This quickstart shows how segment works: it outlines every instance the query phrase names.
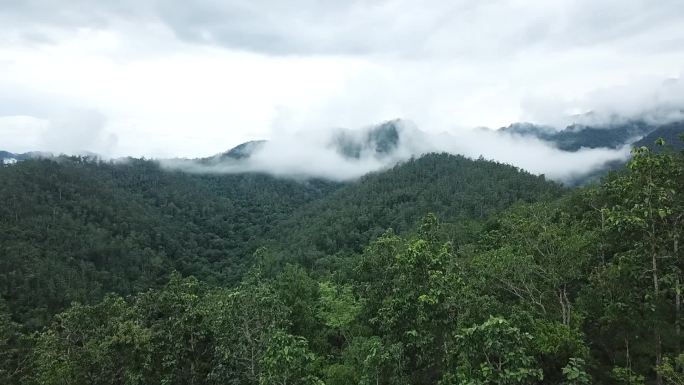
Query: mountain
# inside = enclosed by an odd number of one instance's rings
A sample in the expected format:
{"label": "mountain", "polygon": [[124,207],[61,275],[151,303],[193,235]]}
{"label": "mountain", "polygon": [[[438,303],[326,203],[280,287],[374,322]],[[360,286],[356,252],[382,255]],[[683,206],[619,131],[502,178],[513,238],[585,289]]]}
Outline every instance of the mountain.
{"label": "mountain", "polygon": [[[360,130],[354,130],[338,129],[323,146],[330,148],[349,159],[358,159],[365,155],[372,155],[380,158],[391,155],[397,148],[400,140],[401,126],[405,123],[398,119]],[[200,159],[204,163],[213,163],[227,161],[243,161],[249,159],[253,154],[262,149],[269,142],[265,140],[257,140],[242,143],[223,153],[207,158]]]}
{"label": "mountain", "polygon": [[652,131],[633,144],[634,146],[638,147],[645,146],[654,149],[659,150],[661,149],[653,144],[660,138],[664,139],[666,146],[676,150],[684,150],[684,136],[684,122],[676,122],[661,126]]}
{"label": "mountain", "polygon": [[345,130],[341,130],[338,134],[334,136],[330,144],[339,153],[348,158],[360,159],[363,154],[370,154],[377,157],[382,157],[390,155],[397,149],[400,139],[400,133],[402,121],[398,120],[388,121],[360,132],[353,132]]}
{"label": "mountain", "polygon": [[224,153],[219,155],[219,159],[223,160],[228,159],[232,159],[239,160],[248,158],[256,151],[262,148],[267,141],[263,140],[258,140],[256,141],[251,141],[240,144],[236,146],[228,151]]}
{"label": "mountain", "polygon": [[269,141],[263,140],[256,140],[242,143],[224,152],[208,157],[196,159],[172,159],[171,162],[175,162],[181,164],[191,162],[198,162],[199,164],[208,166],[226,163],[239,163],[249,158],[257,151],[262,148]]}
{"label": "mountain", "polygon": [[0,164],[14,164],[20,161],[35,158],[47,157],[51,157],[52,155],[51,153],[41,152],[14,153],[9,152],[0,150]]}
{"label": "mountain", "polygon": [[446,221],[464,224],[483,220],[517,202],[530,202],[557,197],[565,191],[560,185],[546,180],[543,176],[535,176],[515,167],[485,160],[472,160],[462,156],[443,154],[429,154],[403,163],[383,172],[371,173],[357,182],[348,184],[329,195],[304,206],[285,219],[269,236],[277,245],[275,249],[282,251],[284,255],[297,256],[310,264],[325,254],[360,252],[366,243],[390,229],[400,233],[410,230],[415,223],[429,211]]}
{"label": "mountain", "polygon": [[547,126],[536,125],[529,123],[518,123],[499,129],[499,132],[517,135],[534,137],[551,143],[556,147],[565,151],[577,151],[583,148],[618,148],[625,145],[634,143],[641,138],[658,129],[661,125],[651,124],[639,120],[595,126],[578,124],[570,125],[559,131]]}
{"label": "mountain", "polygon": [[174,270],[202,277],[210,282],[235,282],[250,265],[250,255],[260,244],[261,236],[302,205],[326,195],[340,187],[338,183],[316,180],[301,182],[258,174],[199,175],[163,170],[156,162],[133,159],[117,163],[96,161],[81,157],[60,157],[51,159],[28,159],[10,167],[0,167],[0,272],[0,293],[27,325],[43,325],[49,315],[63,308],[73,301],[87,302],[111,291],[126,294],[150,287]]}
{"label": "mountain", "polygon": [[563,190],[557,185],[507,165],[443,154],[430,155],[398,165],[389,171],[374,173],[354,182],[341,183],[319,180],[298,181],[256,173],[213,175],[164,170],[154,161],[130,159],[124,162],[104,162],[81,157],[62,157],[51,159],[30,159],[0,170],[0,272],[0,294],[25,325],[36,327],[46,324],[51,316],[73,301],[88,302],[101,298],[106,292],[133,293],[157,285],[173,271],[195,276],[207,282],[230,284],[237,282],[253,263],[253,253],[262,246],[267,246],[280,263],[317,258],[339,247],[339,251],[359,252],[365,243],[391,228],[399,232],[406,232],[427,212],[436,212],[448,221],[458,219],[480,221],[518,201],[531,201],[559,195]]}
{"label": "mountain", "polygon": [[498,130],[499,132],[523,136],[532,136],[540,138],[549,138],[553,137],[556,131],[553,127],[541,125],[537,125],[532,123],[526,122],[517,122],[519,123],[514,123],[506,127],[503,127]]}
{"label": "mountain", "polygon": [[[480,145],[486,154],[487,141],[492,137],[485,138],[466,149],[468,141],[456,134],[438,134],[418,130],[409,123],[401,120],[392,120],[360,130],[346,130],[322,131],[287,139],[279,138],[270,142],[262,141],[246,142],[222,154],[196,162],[191,160],[168,165],[172,168],[191,170],[198,172],[268,172],[285,177],[305,178],[309,177],[334,178],[345,180],[357,178],[371,171],[387,169],[400,162],[431,152],[464,152],[476,155]],[[526,123],[518,123],[496,130],[499,134],[539,139],[566,153],[561,155],[578,159],[585,155],[579,154],[569,154],[584,149],[609,149],[618,151],[594,152],[594,157],[599,156],[608,159],[602,164],[595,164],[592,169],[578,167],[575,163],[567,166],[573,172],[559,173],[557,169],[554,175],[570,186],[580,185],[603,175],[614,166],[623,164],[630,146],[647,135],[662,128],[664,133],[668,133],[666,125],[651,124],[643,120],[628,121],[615,118],[611,122],[602,125],[572,124],[559,131],[551,127]],[[671,131],[675,131],[683,123],[673,123]],[[510,138],[500,137],[495,139],[508,143]],[[490,146],[494,149],[499,142],[492,142]],[[259,158],[249,161],[258,152]]]}
{"label": "mountain", "polygon": [[[563,151],[577,151],[583,148],[610,148],[615,149],[628,145],[639,147],[644,146],[656,151],[662,151],[661,147],[656,145],[656,140],[660,138],[665,139],[666,147],[676,150],[684,150],[684,140],[680,137],[684,132],[684,121],[660,124],[656,123],[648,123],[642,120],[626,121],[614,118],[611,123],[595,126],[580,124],[570,125],[558,132],[551,127],[526,123],[517,123],[499,129],[498,132],[506,134],[537,138],[550,143]],[[614,160],[577,177],[563,181],[567,186],[579,186],[598,181],[609,172],[621,169],[626,161]]]}
{"label": "mountain", "polygon": [[4,151],[0,151],[0,165],[4,165],[13,164],[17,162],[18,160],[18,155]]}
{"label": "mountain", "polygon": [[[155,161],[132,159],[107,162],[88,156],[26,159],[0,172],[0,384],[76,384],[275,384],[445,384],[460,383],[571,384],[656,383],[661,370],[668,383],[679,374],[670,358],[680,356],[679,298],[671,293],[679,289],[682,229],[684,154],[642,152],[623,170],[596,186],[571,190],[506,164],[445,154],[431,153],[345,183],[311,179],[297,181],[253,172],[234,174],[195,174],[164,169]],[[679,131],[675,125],[661,132]]]}

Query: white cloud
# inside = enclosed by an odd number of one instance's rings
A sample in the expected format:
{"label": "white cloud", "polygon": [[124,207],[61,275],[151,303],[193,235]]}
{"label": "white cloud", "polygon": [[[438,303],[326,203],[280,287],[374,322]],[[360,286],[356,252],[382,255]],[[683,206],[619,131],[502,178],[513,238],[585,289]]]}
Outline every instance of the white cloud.
{"label": "white cloud", "polygon": [[30,116],[17,115],[13,116],[0,116],[0,132],[2,139],[0,143],[0,148],[9,149],[15,152],[29,152],[38,149],[49,152],[71,154],[79,154],[91,152],[108,156],[116,146],[118,140],[117,135],[107,130],[107,122],[105,116],[95,110],[69,110],[49,119],[41,119]]}
{"label": "white cloud", "polygon": [[[399,140],[397,148],[387,154],[376,154],[372,148],[362,151],[359,158],[344,156],[334,144],[341,130],[326,130],[306,131],[277,136],[256,148],[250,158],[237,160],[230,158],[206,162],[173,159],[160,161],[164,167],[198,173],[224,173],[263,172],[278,176],[308,178],[324,178],[343,181],[357,178],[369,172],[386,169],[411,158],[434,152],[443,152],[466,155],[471,158],[493,159],[525,169],[535,174],[543,174],[552,179],[560,181],[572,181],[609,162],[625,160],[629,155],[630,147],[626,146],[616,149],[581,149],[575,152],[562,151],[543,141],[533,138],[506,134],[490,130],[464,130],[455,134],[422,132],[409,122],[398,122]],[[369,127],[347,133],[361,142]]]}
{"label": "white cloud", "polygon": [[49,123],[50,122],[29,116],[16,115],[10,116],[0,116],[0,148],[7,149],[16,152],[27,152],[36,150],[35,143],[39,143]]}
{"label": "white cloud", "polygon": [[[569,114],[594,110],[598,116],[675,113],[682,101],[681,80],[670,86],[662,86],[664,79],[681,78],[684,60],[684,6],[680,0],[647,1],[643,0],[541,0],[428,2],[404,0],[350,1],[346,2],[241,0],[160,1],[26,0],[0,3],[0,114],[0,149],[73,150],[107,151],[110,156],[209,156],[246,140],[275,138],[281,135],[338,127],[358,127],[393,118],[408,118],[428,133],[450,132],[453,137],[467,137],[468,128],[479,126],[499,127],[521,120],[561,125]],[[98,138],[88,142],[57,141],[35,122],[69,133],[69,126],[55,122],[74,111],[95,111],[102,116],[102,128],[93,122],[94,135],[80,131],[79,137]],[[541,160],[526,161],[524,154],[503,146],[487,156],[534,168]],[[608,156],[589,150],[564,163],[592,164]],[[458,151],[469,154],[481,151],[477,141],[461,140],[474,148],[458,147]],[[17,131],[32,132],[18,138]]]}
{"label": "white cloud", "polygon": [[67,111],[63,114],[54,118],[45,128],[45,132],[41,139],[41,148],[50,151],[59,153],[76,154],[92,152],[98,154],[109,155],[117,144],[118,139],[116,134],[107,131],[107,122],[105,116],[98,111],[90,110],[72,110]]}

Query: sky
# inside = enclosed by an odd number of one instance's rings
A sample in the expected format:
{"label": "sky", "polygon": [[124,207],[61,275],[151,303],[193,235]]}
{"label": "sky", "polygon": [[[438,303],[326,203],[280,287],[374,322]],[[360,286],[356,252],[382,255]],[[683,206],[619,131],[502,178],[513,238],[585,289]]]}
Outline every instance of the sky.
{"label": "sky", "polygon": [[[247,140],[281,138],[343,127],[357,129],[395,118],[405,119],[436,138],[445,133],[458,138],[468,137],[474,127],[501,127],[521,120],[561,127],[576,115],[592,111],[601,116],[618,115],[628,117],[667,113],[684,106],[684,3],[680,0],[481,0],[477,1],[333,0],[119,0],[3,0],[0,9],[0,149],[18,152],[34,150],[70,153],[88,151],[110,156],[201,157],[219,153]],[[500,152],[487,151],[488,156],[516,164],[539,162],[507,155],[506,143],[499,144]],[[534,159],[561,155],[543,147]],[[478,149],[461,147],[459,151],[477,155]],[[625,157],[624,149],[612,157]]]}

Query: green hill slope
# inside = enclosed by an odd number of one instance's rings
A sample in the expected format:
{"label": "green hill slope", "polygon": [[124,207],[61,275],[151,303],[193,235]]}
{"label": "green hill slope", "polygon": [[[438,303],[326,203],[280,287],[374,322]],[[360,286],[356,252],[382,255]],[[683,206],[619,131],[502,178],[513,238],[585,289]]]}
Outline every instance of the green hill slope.
{"label": "green hill slope", "polygon": [[529,202],[560,195],[563,190],[559,185],[510,166],[483,160],[472,160],[464,157],[445,154],[430,154],[398,165],[387,171],[367,175],[358,182],[345,186],[329,196],[311,203],[298,210],[271,234],[275,244],[290,256],[295,255],[309,262],[327,254],[358,252],[370,241],[391,228],[400,233],[411,229],[419,219],[427,213],[435,213],[445,221],[465,223],[469,221],[483,219],[519,201]]}
{"label": "green hill slope", "polygon": [[28,160],[9,167],[0,168],[0,257],[0,293],[23,320],[40,325],[50,315],[76,300],[86,302],[107,292],[133,293],[153,286],[174,270],[200,277],[210,282],[235,282],[250,262],[247,258],[258,245],[260,236],[304,203],[317,199],[337,188],[338,184],[321,181],[298,182],[254,174],[211,176],[164,171],[152,161],[133,160],[124,164],[99,163],[78,158],[57,158],[53,160]]}
{"label": "green hill slope", "polygon": [[163,170],[153,161],[135,160],[117,164],[77,158],[28,160],[0,169],[0,198],[4,203],[0,208],[0,293],[19,320],[29,326],[39,326],[74,301],[89,302],[109,292],[130,294],[156,286],[175,270],[184,275],[193,275],[206,282],[229,285],[237,282],[252,264],[254,251],[264,245],[280,253],[281,262],[305,260],[309,264],[326,255],[361,251],[366,244],[389,228],[402,232],[410,229],[425,213],[434,212],[444,219],[466,225],[471,221],[482,219],[520,200],[527,202],[561,194],[562,189],[558,185],[508,166],[482,160],[473,161],[462,157],[432,154],[365,177],[345,185],[320,180],[296,181],[261,174],[197,175]]}

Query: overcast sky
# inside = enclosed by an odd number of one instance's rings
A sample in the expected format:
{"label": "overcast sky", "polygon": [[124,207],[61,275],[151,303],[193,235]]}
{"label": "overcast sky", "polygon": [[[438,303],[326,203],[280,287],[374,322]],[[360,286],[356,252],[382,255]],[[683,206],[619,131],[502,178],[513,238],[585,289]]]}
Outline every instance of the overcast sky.
{"label": "overcast sky", "polygon": [[452,133],[478,126],[500,127],[519,120],[562,125],[569,115],[591,111],[630,116],[682,107],[684,100],[682,73],[684,69],[684,2],[680,0],[492,0],[446,1],[370,0],[364,1],[308,0],[6,0],[0,1],[0,149],[13,151],[44,150],[59,152],[91,151],[114,156],[205,156],[220,152],[246,140],[268,138],[286,133],[341,127],[357,128],[395,118],[410,119],[423,131]]}

